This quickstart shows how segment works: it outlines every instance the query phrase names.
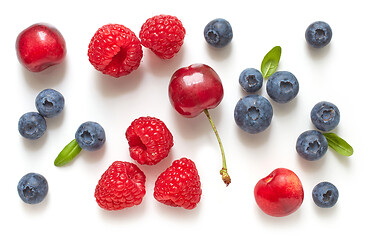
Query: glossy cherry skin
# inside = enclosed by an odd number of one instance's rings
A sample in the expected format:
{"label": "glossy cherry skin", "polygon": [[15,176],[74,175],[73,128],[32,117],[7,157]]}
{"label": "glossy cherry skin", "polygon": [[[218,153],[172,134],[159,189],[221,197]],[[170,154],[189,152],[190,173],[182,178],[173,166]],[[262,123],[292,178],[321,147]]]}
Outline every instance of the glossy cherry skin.
{"label": "glossy cherry skin", "polygon": [[197,116],[206,109],[211,109],[217,107],[222,100],[224,93],[220,77],[218,75],[212,68],[204,64],[195,64],[179,69],[172,75],[170,82],[168,91],[171,104],[176,110],[179,113],[185,117],[190,118]]}
{"label": "glossy cherry skin", "polygon": [[65,58],[66,52],[66,44],[64,39],[61,33],[54,27],[50,25],[42,23],[38,23],[33,25],[32,25],[21,32],[18,36],[16,40],[16,50],[18,59],[20,63],[30,71],[35,72],[39,72],[53,65],[58,64]]}
{"label": "glossy cherry skin", "polygon": [[303,201],[304,197],[304,193],[302,184],[300,180],[296,174],[292,171],[288,169],[284,168],[278,168],[273,171],[266,177],[258,181],[254,189],[254,194],[256,202],[263,212],[271,216],[277,217],[281,217],[286,216],[296,211],[301,205]]}

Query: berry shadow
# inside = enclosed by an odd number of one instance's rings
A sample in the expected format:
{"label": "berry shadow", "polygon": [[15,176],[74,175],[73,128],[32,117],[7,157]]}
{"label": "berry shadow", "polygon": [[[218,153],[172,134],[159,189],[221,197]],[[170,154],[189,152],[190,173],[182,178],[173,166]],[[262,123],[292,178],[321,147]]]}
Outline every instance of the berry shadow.
{"label": "berry shadow", "polygon": [[281,217],[274,217],[266,214],[258,207],[256,207],[256,215],[259,220],[266,225],[268,224],[272,226],[268,227],[268,228],[273,227],[277,227],[279,228],[287,226],[290,224],[292,226],[295,224],[301,224],[301,220],[302,214],[301,207],[298,209],[293,213],[287,216]]}
{"label": "berry shadow", "polygon": [[67,68],[68,63],[66,58],[64,61],[59,64],[51,66],[44,70],[40,72],[32,72],[26,69],[25,67],[21,66],[23,75],[26,82],[32,89],[43,89],[50,88],[59,84],[64,78]]}
{"label": "berry shadow", "polygon": [[327,153],[320,159],[311,161],[303,158],[296,152],[297,157],[297,161],[300,165],[302,169],[306,172],[313,173],[318,172],[323,166],[327,160]]}
{"label": "berry shadow", "polygon": [[98,89],[99,89],[103,96],[108,97],[113,97],[121,95],[127,92],[133,91],[138,88],[143,78],[144,70],[141,66],[136,70],[135,70],[128,75],[117,78],[104,74],[98,71],[92,72],[93,76],[92,78],[94,79]]}
{"label": "berry shadow", "polygon": [[26,149],[30,151],[37,151],[41,149],[45,144],[48,138],[48,130],[38,139],[32,140],[24,138],[20,136],[22,138],[23,144]]}
{"label": "berry shadow", "polygon": [[241,129],[237,126],[236,127],[237,134],[240,141],[246,146],[250,148],[256,148],[261,146],[267,142],[270,136],[271,132],[271,123],[270,126],[262,132],[254,134],[251,134]]}
{"label": "berry shadow", "polygon": [[273,109],[274,115],[279,117],[282,116],[286,116],[291,113],[290,112],[294,111],[298,104],[297,97],[292,100],[292,101],[285,103],[278,103],[269,98],[268,99],[272,105]]}
{"label": "berry shadow", "polygon": [[336,203],[333,207],[329,208],[323,208],[319,207],[314,203],[312,199],[311,199],[314,211],[318,216],[324,218],[329,218],[327,219],[333,218],[337,215],[338,211],[338,204]]}
{"label": "berry shadow", "polygon": [[326,56],[330,54],[329,52],[331,51],[331,45],[333,44],[328,44],[328,45],[322,48],[317,48],[311,47],[307,42],[303,43],[307,46],[304,47],[306,48],[308,53],[312,59],[316,60],[320,60],[324,58]]}
{"label": "berry shadow", "polygon": [[241,93],[241,98],[242,98],[249,95],[260,95],[265,97],[265,98],[267,97],[263,95],[263,87],[260,88],[260,89],[255,92],[249,93],[251,92],[246,92],[239,84],[239,86]]}
{"label": "berry shadow", "polygon": [[233,44],[230,43],[226,46],[222,48],[218,48],[210,46],[208,43],[205,43],[207,50],[208,54],[213,60],[218,61],[222,61],[227,59],[231,54],[233,50]]}
{"label": "berry shadow", "polygon": [[47,131],[53,129],[57,129],[61,126],[64,121],[65,115],[65,108],[58,116],[51,118],[45,118],[45,119],[47,123]]}
{"label": "berry shadow", "polygon": [[[201,134],[213,134],[213,130],[210,124],[208,119],[202,111],[197,117],[191,118],[187,118],[182,116],[175,111],[172,111],[172,116],[178,130],[182,136],[188,139],[194,139],[200,137]],[[208,110],[218,132],[221,127],[219,123],[221,118],[221,111],[218,109],[212,109]]]}
{"label": "berry shadow", "polygon": [[145,173],[146,177],[146,181],[148,186],[146,186],[146,191],[153,191],[153,187],[155,186],[155,182],[160,174],[165,171],[168,167],[170,167],[173,161],[176,160],[172,150],[171,150],[168,156],[155,165],[141,165],[134,161],[132,162],[135,164]]}
{"label": "berry shadow", "polygon": [[183,46],[177,54],[171,59],[162,59],[152,52],[151,50],[147,49],[144,50],[144,57],[145,61],[143,65],[146,70],[146,71],[151,72],[152,75],[160,77],[167,77],[169,81],[171,77],[175,71],[181,67],[181,64],[184,57],[185,46]]}
{"label": "berry shadow", "polygon": [[140,220],[146,213],[147,204],[145,204],[146,200],[146,194],[141,204],[129,208],[121,209],[123,210],[110,211],[97,207],[97,214],[99,214],[101,219],[106,222],[112,223],[114,222],[120,224],[122,227],[124,223],[125,225],[125,221],[133,221]]}
{"label": "berry shadow", "polygon": [[350,159],[351,157],[344,156],[338,153],[334,150],[329,147],[326,154],[331,154],[335,156],[344,167],[350,169],[351,167],[351,162],[354,162]]}
{"label": "berry shadow", "polygon": [[88,151],[82,150],[79,154],[84,160],[85,161],[89,163],[94,163],[98,162],[102,160],[106,151],[106,146],[107,142],[105,142],[105,143],[102,147],[102,148],[96,151]]}
{"label": "berry shadow", "polygon": [[157,212],[158,210],[158,213],[167,217],[167,219],[171,219],[180,223],[187,221],[195,221],[195,220],[199,215],[200,216],[202,205],[202,199],[195,208],[190,210],[182,208],[183,207],[175,207],[167,205],[166,205],[155,200],[153,201],[157,202],[154,204],[156,209]]}
{"label": "berry shadow", "polygon": [[49,204],[49,197],[50,193],[48,193],[42,202],[41,202],[37,204],[27,204],[23,202],[20,200],[25,213],[25,214],[29,214],[30,216],[34,216],[38,214],[42,214],[46,211]]}

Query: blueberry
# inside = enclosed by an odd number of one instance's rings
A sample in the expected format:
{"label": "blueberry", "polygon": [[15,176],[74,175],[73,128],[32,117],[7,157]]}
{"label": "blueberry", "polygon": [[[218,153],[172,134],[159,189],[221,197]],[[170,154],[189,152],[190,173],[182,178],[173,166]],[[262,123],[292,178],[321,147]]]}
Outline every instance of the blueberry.
{"label": "blueberry", "polygon": [[339,195],[338,189],[331,183],[329,182],[321,182],[314,187],[312,193],[312,198],[316,205],[322,208],[329,208],[333,207],[336,203],[338,199]]}
{"label": "blueberry", "polygon": [[48,192],[48,183],[44,176],[40,174],[36,173],[28,173],[22,177],[18,183],[17,188],[18,193],[20,197],[25,203],[32,204],[37,204],[43,201],[46,196]]}
{"label": "blueberry", "polygon": [[328,149],[328,143],[326,139],[321,132],[320,132],[316,130],[309,130],[304,132],[298,137],[296,145],[296,150],[300,156],[307,160],[308,160],[312,161],[317,160],[324,156]]}
{"label": "blueberry", "polygon": [[208,44],[209,44],[214,47],[219,48],[225,47],[228,43],[230,43],[233,37],[233,35],[232,28],[230,24],[227,20],[220,18],[218,18],[213,20],[206,25],[204,29],[204,37]]}
{"label": "blueberry", "polygon": [[266,85],[266,89],[269,96],[275,101],[279,103],[286,103],[290,101],[296,97],[299,91],[299,84],[297,79],[291,72],[285,71],[277,71],[269,77],[269,78]]}
{"label": "blueberry", "polygon": [[43,116],[36,112],[30,112],[23,114],[20,118],[18,124],[18,129],[20,134],[24,137],[28,139],[34,140],[40,138],[45,132],[47,127],[46,122]]}
{"label": "blueberry", "polygon": [[83,149],[89,151],[94,151],[100,149],[104,144],[106,139],[105,134],[105,132],[101,125],[95,122],[88,121],[80,125],[75,134],[75,138],[79,146]]}
{"label": "blueberry", "polygon": [[273,109],[271,103],[267,99],[262,96],[258,95],[249,95],[239,100],[235,108],[234,112],[234,116],[236,124],[243,130],[249,133],[253,134],[261,132],[265,130],[270,125],[273,115]]}
{"label": "blueberry", "polygon": [[324,131],[328,131],[332,130],[339,124],[340,120],[340,112],[336,105],[332,103],[324,101],[323,101],[316,104],[311,111],[311,120],[316,127],[320,130]]}
{"label": "blueberry", "polygon": [[332,35],[332,31],[330,26],[326,22],[320,21],[316,21],[308,26],[305,33],[305,38],[306,40],[312,47],[317,48],[322,48],[327,45],[331,41]]}
{"label": "blueberry", "polygon": [[64,107],[65,100],[64,99],[63,95],[59,92],[55,90],[51,89],[45,89],[38,94],[35,100],[35,104],[38,111],[41,115],[47,118],[51,118],[56,116],[61,113]]}
{"label": "blueberry", "polygon": [[263,84],[263,76],[259,70],[252,68],[248,68],[244,70],[243,70],[240,75],[239,78],[239,82],[241,86],[246,92],[251,93],[258,91],[262,86]]}

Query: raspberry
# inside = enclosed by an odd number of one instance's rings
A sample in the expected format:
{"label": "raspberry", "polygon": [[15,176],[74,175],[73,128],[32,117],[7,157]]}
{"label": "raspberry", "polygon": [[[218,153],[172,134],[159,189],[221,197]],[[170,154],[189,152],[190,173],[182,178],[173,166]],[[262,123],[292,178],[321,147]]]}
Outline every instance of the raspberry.
{"label": "raspberry", "polygon": [[89,61],[97,70],[114,77],[118,77],[127,75],[138,68],[143,55],[142,46],[139,39],[136,36],[131,30],[122,25],[116,24],[108,24],[99,28],[91,40],[89,45],[88,52]]}
{"label": "raspberry", "polygon": [[164,59],[169,59],[173,57],[177,53],[178,53],[183,43],[185,35],[185,29],[183,26],[181,21],[176,17],[168,15],[159,15],[148,19],[146,21],[142,26],[140,32],[139,36],[141,40],[143,46],[148,48],[161,58]]}
{"label": "raspberry", "polygon": [[135,164],[127,162],[119,161],[115,161],[103,174],[96,187],[94,195],[99,206],[104,209],[109,210],[118,210],[134,206],[140,204],[146,192],[145,189],[145,182],[146,178],[144,174]]}
{"label": "raspberry", "polygon": [[152,117],[140,117],[132,122],[126,131],[125,135],[128,141],[129,147],[130,156],[140,164],[152,165],[156,164],[166,157],[167,157],[173,144],[173,137],[171,133],[164,123],[160,120],[156,118]]}
{"label": "raspberry", "polygon": [[174,161],[171,166],[164,171],[158,178],[155,183],[154,194],[154,198],[161,203],[175,207],[182,207],[186,209],[192,209],[196,207],[200,200],[202,192],[200,178],[198,172],[194,163],[192,160],[185,158],[181,158],[181,159]]}

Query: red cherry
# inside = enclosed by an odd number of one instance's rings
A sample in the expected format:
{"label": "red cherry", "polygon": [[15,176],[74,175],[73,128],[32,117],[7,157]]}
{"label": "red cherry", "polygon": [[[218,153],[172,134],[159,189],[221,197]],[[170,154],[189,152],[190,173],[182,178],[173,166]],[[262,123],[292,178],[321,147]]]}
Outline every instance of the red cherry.
{"label": "red cherry", "polygon": [[304,193],[301,181],[296,174],[292,171],[288,169],[284,168],[278,168],[273,171],[266,177],[258,181],[254,189],[254,194],[256,202],[263,212],[271,216],[277,217],[281,217],[286,216],[296,211],[301,205],[303,201],[304,197]]}
{"label": "red cherry", "polygon": [[66,54],[66,46],[65,41],[63,37],[59,31],[54,27],[47,24],[39,23],[30,26],[21,32],[18,36],[16,42],[16,50],[18,59],[22,65],[32,72],[39,72],[53,65],[60,63],[64,58]]}
{"label": "red cherry", "polygon": [[231,181],[230,177],[227,172],[226,162],[224,150],[216,128],[208,111],[208,109],[212,109],[218,106],[223,97],[223,88],[220,77],[218,75],[212,68],[204,64],[194,64],[180,69],[179,69],[172,75],[168,91],[171,104],[176,110],[180,114],[185,117],[190,118],[198,116],[202,112],[204,112],[210,122],[218,141],[221,150],[223,166],[220,173],[225,184],[228,186]]}
{"label": "red cherry", "polygon": [[204,64],[194,64],[187,67],[181,68],[174,73],[169,84],[169,93],[170,101],[174,108],[182,115],[189,118],[195,117],[206,109],[211,109],[217,107],[223,98],[223,87],[220,79],[216,72],[210,67]]}

